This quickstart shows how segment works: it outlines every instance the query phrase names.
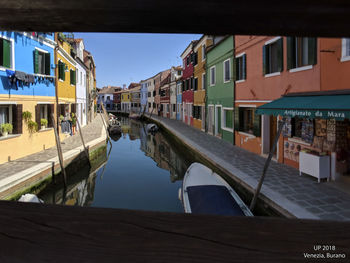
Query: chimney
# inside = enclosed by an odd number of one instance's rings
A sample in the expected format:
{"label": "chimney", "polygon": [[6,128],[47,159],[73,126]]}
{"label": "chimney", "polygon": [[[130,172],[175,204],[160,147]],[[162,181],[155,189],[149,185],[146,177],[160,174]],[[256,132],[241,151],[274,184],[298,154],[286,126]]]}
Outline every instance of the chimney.
{"label": "chimney", "polygon": [[126,84],[123,84],[123,90],[126,89]]}

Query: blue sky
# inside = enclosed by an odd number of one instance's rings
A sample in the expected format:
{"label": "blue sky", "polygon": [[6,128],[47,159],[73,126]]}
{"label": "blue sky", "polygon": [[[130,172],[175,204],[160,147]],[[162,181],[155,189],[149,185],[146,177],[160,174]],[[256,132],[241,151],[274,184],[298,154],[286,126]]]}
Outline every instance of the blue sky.
{"label": "blue sky", "polygon": [[97,87],[101,88],[108,85],[118,86],[127,85],[132,82],[136,82],[151,77],[161,71],[168,69],[172,66],[182,65],[182,63],[180,55],[192,40],[200,39],[201,35],[197,34],[140,34],[118,33],[74,33],[74,38],[84,38],[85,49],[91,52],[95,60],[96,68]]}

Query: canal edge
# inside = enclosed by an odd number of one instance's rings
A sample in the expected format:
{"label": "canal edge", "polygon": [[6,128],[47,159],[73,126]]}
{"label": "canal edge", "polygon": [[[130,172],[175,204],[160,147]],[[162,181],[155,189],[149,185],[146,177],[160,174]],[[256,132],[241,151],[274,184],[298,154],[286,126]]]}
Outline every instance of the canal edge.
{"label": "canal edge", "polygon": [[[54,174],[57,178],[61,171],[58,156],[57,156],[48,160],[44,163],[40,163],[11,176],[0,181],[0,199],[5,200],[17,200],[22,194],[35,192],[41,189],[45,185],[51,182],[53,178],[52,163],[54,163]],[[64,163],[65,168],[73,164],[78,166],[80,168],[88,163],[84,152],[84,148],[82,145],[63,153]],[[107,136],[105,128],[101,127],[101,131],[100,137],[94,139],[86,144],[89,151],[89,160],[92,161],[101,150],[106,148],[107,144]]]}
{"label": "canal edge", "polygon": [[[222,160],[218,160],[218,158],[214,156],[210,157],[202,147],[191,141],[172,129],[160,120],[144,115],[144,118],[155,123],[165,130],[168,133],[172,135],[180,142],[204,159],[209,163],[214,166],[220,171],[228,176],[237,183],[241,187],[251,195],[251,200],[258,182],[237,168]],[[260,206],[268,206],[278,214],[284,217],[289,218],[317,219],[321,219],[314,214],[313,214],[296,204],[288,200],[283,196],[265,185],[263,185],[259,196]]]}

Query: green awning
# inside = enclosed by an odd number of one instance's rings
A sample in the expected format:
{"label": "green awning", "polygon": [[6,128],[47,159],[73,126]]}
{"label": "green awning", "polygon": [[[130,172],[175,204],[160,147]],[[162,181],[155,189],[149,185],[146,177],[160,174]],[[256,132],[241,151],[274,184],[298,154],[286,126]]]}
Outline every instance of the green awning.
{"label": "green awning", "polygon": [[312,119],[316,118],[329,119],[344,120],[344,118],[350,119],[350,94],[343,95],[324,95],[316,96],[318,95],[308,96],[285,96],[266,104],[261,106],[256,109],[256,114],[276,115],[275,116],[279,115],[287,117],[299,117]]}

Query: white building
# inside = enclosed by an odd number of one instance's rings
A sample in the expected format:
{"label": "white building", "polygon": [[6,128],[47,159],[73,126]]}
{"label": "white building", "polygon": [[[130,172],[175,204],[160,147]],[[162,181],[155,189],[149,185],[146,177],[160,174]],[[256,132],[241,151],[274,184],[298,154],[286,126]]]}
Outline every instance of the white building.
{"label": "white building", "polygon": [[175,119],[177,118],[176,113],[177,115],[177,94],[176,90],[177,86],[177,82],[182,76],[182,67],[180,66],[176,67],[172,67],[171,70],[170,90],[170,117],[171,119]]}

